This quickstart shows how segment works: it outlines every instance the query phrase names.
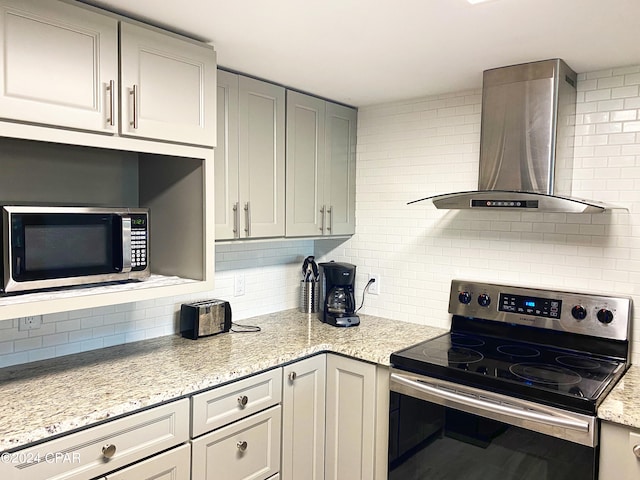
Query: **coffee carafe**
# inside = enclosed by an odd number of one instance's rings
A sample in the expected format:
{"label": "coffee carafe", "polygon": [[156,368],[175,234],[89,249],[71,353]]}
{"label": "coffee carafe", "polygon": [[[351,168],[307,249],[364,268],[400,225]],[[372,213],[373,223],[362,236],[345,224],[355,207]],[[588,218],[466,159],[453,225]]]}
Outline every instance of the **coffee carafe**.
{"label": "coffee carafe", "polygon": [[334,326],[340,326],[345,327],[358,325],[360,323],[359,318],[355,313],[355,307],[354,286],[356,266],[348,263],[332,262],[319,263],[320,271],[320,301],[319,317],[321,321]]}

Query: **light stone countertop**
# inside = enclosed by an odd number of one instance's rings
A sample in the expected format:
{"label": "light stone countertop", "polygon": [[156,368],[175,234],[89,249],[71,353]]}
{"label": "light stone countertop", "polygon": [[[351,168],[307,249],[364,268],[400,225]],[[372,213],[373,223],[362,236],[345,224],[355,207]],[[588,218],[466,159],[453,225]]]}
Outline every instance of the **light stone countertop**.
{"label": "light stone countertop", "polygon": [[0,369],[0,404],[4,406],[0,419],[0,451],[13,450],[123,414],[170,400],[175,399],[320,352],[334,352],[377,364],[389,365],[390,353],[419,342],[443,334],[444,329],[362,315],[360,326],[347,328],[331,327],[319,321],[316,315],[307,315],[291,310],[243,320],[241,324],[261,326],[262,331],[255,333],[226,333],[194,341],[174,335]]}
{"label": "light stone countertop", "polygon": [[632,365],[623,377],[608,395],[598,409],[598,416],[600,419],[640,429],[640,366],[636,366]]}

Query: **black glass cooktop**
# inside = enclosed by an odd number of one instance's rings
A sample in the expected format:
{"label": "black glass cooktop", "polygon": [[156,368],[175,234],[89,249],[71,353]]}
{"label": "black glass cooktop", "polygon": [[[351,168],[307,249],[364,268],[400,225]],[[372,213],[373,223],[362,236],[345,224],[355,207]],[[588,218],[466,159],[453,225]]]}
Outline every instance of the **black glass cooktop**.
{"label": "black glass cooktop", "polygon": [[586,354],[561,348],[490,336],[453,332],[413,346],[390,355],[393,367],[437,378],[458,382],[501,393],[587,413],[595,413],[599,400],[623,373],[625,363],[617,359]]}

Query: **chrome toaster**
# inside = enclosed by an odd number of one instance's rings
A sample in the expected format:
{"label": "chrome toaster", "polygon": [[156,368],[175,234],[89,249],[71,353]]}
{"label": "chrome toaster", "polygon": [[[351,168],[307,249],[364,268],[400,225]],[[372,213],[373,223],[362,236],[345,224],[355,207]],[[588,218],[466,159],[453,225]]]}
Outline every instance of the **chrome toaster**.
{"label": "chrome toaster", "polygon": [[183,337],[189,338],[194,340],[199,338],[229,331],[231,327],[231,316],[232,318],[230,302],[222,300],[213,299],[186,304],[182,304],[180,314],[180,330]]}

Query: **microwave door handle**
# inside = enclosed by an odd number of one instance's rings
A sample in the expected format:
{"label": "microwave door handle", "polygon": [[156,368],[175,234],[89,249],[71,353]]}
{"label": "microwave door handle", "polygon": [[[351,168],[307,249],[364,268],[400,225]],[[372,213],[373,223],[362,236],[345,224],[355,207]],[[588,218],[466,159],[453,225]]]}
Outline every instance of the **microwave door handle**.
{"label": "microwave door handle", "polygon": [[121,216],[122,228],[122,272],[130,272],[132,268],[132,256],[131,233],[131,218],[127,216]]}

